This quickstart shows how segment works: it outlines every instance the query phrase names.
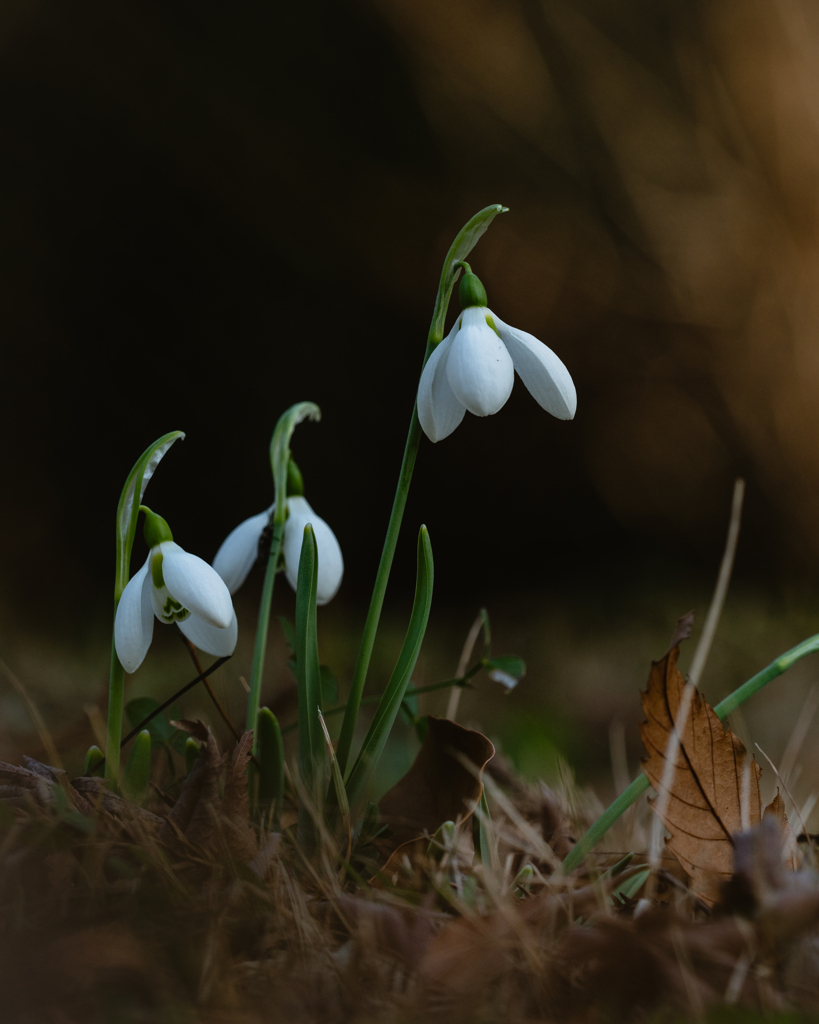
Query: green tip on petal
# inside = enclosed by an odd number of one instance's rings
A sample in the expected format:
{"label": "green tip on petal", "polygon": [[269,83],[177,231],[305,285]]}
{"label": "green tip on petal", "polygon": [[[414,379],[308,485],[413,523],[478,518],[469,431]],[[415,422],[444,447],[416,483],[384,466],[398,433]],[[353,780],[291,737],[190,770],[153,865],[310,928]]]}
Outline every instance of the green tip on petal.
{"label": "green tip on petal", "polygon": [[143,534],[146,544],[151,548],[155,547],[164,542],[173,541],[173,534],[166,520],[153,512],[145,506],[140,505],[140,509],[144,514],[144,521]]}
{"label": "green tip on petal", "polygon": [[292,497],[296,496],[300,497],[304,495],[304,484],[302,474],[291,454],[288,463],[287,474],[286,491],[287,497]]}

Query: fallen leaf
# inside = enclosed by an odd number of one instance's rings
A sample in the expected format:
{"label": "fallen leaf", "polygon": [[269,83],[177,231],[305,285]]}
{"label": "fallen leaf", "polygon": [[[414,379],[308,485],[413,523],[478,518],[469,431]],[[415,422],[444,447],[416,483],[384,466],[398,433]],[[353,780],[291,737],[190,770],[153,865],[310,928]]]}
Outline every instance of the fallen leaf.
{"label": "fallen leaf", "polygon": [[182,785],[179,797],[164,822],[159,834],[160,840],[172,847],[178,847],[180,834],[193,845],[200,845],[210,839],[215,830],[218,811],[218,780],[224,766],[224,759],[220,754],[212,733],[202,723],[175,722],[174,725],[203,740],[201,751],[190,773]]}
{"label": "fallen leaf", "polygon": [[[747,779],[743,780],[747,759],[745,747],[734,733],[722,724],[709,704],[695,690],[675,762],[675,770],[663,822],[671,835],[667,845],[691,877],[691,890],[710,906],[717,901],[721,884],[733,875],[734,835],[742,829],[743,784],[746,784],[748,825],[752,827],[759,823],[761,814],[759,787],[760,769],[754,759],[749,762]],[[675,646],[663,659],[652,664],[647,691],[642,694],[642,707],[647,720],[639,727],[648,756],[641,766],[656,792],[660,792],[670,732],[675,725],[685,682],[677,667],[679,648]],[[656,811],[659,800],[652,803]]]}
{"label": "fallen leaf", "polygon": [[226,827],[226,839],[231,855],[244,862],[251,860],[258,852],[258,844],[255,831],[249,826],[248,767],[252,753],[253,731],[247,731],[242,735],[231,756],[226,776],[222,805],[222,811]]}
{"label": "fallen leaf", "polygon": [[[443,822],[467,819],[482,793],[481,773],[494,754],[494,746],[482,733],[468,729],[452,721],[430,716],[426,738],[410,770],[379,802],[380,820],[392,830],[391,844],[393,848],[424,834],[432,835]],[[459,757],[471,763],[476,768],[477,776],[463,764]]]}
{"label": "fallen leaf", "polygon": [[763,811],[763,818],[770,817],[774,819],[779,826],[782,839],[782,850],[786,868],[795,871],[798,867],[798,845],[796,837],[789,823],[785,809],[785,804],[777,787],[777,793],[773,800]]}

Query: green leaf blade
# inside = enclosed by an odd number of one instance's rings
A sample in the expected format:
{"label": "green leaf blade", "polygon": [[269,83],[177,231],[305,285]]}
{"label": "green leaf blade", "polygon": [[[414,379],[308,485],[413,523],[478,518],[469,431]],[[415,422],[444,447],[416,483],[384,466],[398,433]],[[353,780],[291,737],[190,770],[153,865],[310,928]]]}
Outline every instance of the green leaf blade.
{"label": "green leaf blade", "polygon": [[177,440],[184,439],[185,435],[183,431],[173,431],[161,437],[146,449],[134,465],[126,480],[118,503],[116,521],[115,603],[117,603],[129,579],[130,559],[135,536],[138,510],[149,482],[163,457]]}
{"label": "green leaf blade", "polygon": [[309,524],[305,527],[297,580],[295,638],[295,652],[298,699],[299,735],[299,768],[303,782],[311,789],[324,762],[324,741],[317,713],[322,706],[321,683],[317,637],[317,586],[318,554],[314,531]]}
{"label": "green leaf blade", "polygon": [[317,422],[322,418],[320,408],[313,402],[302,402],[292,405],[278,420],[270,442],[270,457],[276,503],[274,520],[283,524],[286,517],[286,505],[287,477],[290,458],[290,441],[296,427],[307,418]]}
{"label": "green leaf blade", "polygon": [[434,577],[434,568],[431,544],[426,526],[422,526],[419,532],[417,555],[416,591],[408,629],[401,651],[385,691],[378,705],[377,711],[346,784],[348,800],[353,808],[364,795],[373,775],[401,705],[419,654],[426,630],[432,601]]}

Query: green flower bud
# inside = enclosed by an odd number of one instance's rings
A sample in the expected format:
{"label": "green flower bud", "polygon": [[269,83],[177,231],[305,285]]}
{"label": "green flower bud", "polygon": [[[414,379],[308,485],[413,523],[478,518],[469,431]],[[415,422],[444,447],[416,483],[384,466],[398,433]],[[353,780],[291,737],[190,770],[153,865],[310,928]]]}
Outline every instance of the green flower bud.
{"label": "green flower bud", "polygon": [[294,459],[290,456],[288,463],[287,475],[286,492],[287,497],[291,497],[296,496],[300,497],[304,495],[304,486],[302,474]]}
{"label": "green flower bud", "polygon": [[462,260],[454,265],[463,267],[465,271],[459,282],[459,300],[462,310],[474,306],[485,307],[489,304],[484,286],[478,277],[472,273],[470,265]]}
{"label": "green flower bud", "polygon": [[151,548],[156,546],[163,542],[173,541],[173,535],[167,522],[160,516],[152,512],[148,507],[140,505],[140,509],[144,514],[144,522],[143,533],[146,544]]}

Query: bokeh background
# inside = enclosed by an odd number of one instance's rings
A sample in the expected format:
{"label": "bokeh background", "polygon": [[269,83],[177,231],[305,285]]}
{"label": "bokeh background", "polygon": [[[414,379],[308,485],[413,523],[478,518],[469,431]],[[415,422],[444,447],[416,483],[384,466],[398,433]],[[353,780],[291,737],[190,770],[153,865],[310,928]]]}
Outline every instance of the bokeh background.
{"label": "bokeh background", "polygon": [[[575,422],[559,423],[542,412],[520,384],[496,418],[468,418],[450,439],[422,446],[371,680],[374,690],[388,673],[411,601],[416,526],[429,525],[436,558],[436,599],[417,683],[449,677],[479,606],[490,608],[496,652],[522,654],[530,673],[510,697],[484,678],[462,703],[462,716],[485,727],[528,773],[557,776],[563,758],[605,797],[611,791],[610,726],[622,722],[631,772],[637,767],[639,699],[650,659],[664,653],[676,617],[693,606],[702,622],[724,542],[733,478],[748,480],[736,574],[703,688],[714,701],[819,625],[816,579],[819,566],[819,206],[819,10],[807,0],[452,0],[303,0],[299,3],[8,0],[0,10],[0,418],[0,652],[68,751],[93,739],[86,707],[104,709],[115,505],[125,475],[146,444],[170,429],[186,430],[152,482],[146,501],[168,518],[181,545],[209,559],[228,530],[272,500],[266,448],[277,415],[295,400],[316,400],[325,419],[299,429],[294,446],[311,502],[341,540],[348,568],[340,595],[321,615],[323,656],[346,686],[383,537],[442,259],[455,232],[478,208],[498,201],[508,206],[472,255],[498,314],[553,346],[574,376],[580,400]],[[818,671],[805,663],[756,700],[739,727],[779,759]],[[186,654],[170,630],[156,629],[156,644],[130,692],[164,694],[191,674]],[[7,757],[37,747],[29,713],[4,668],[0,684],[0,747]],[[223,697],[241,719],[240,675],[249,673],[257,574],[238,601],[243,631],[238,655],[217,679]],[[286,651],[276,629],[265,695],[287,712]],[[808,799],[819,772],[808,747],[797,799]],[[282,583],[276,613],[292,615],[292,596]]]}

